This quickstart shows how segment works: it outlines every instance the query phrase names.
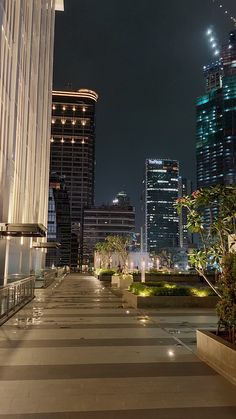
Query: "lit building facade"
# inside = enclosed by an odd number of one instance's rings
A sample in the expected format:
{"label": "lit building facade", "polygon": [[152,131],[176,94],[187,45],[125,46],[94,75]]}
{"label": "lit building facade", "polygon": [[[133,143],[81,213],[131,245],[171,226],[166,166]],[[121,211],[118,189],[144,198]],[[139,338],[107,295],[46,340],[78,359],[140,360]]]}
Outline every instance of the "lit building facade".
{"label": "lit building facade", "polygon": [[99,242],[105,241],[106,237],[110,235],[129,236],[132,244],[133,242],[135,227],[135,208],[130,205],[119,205],[117,202],[112,205],[106,205],[90,208],[84,210],[83,235],[83,250],[84,264],[89,265],[93,264],[95,245]]}
{"label": "lit building facade", "polygon": [[206,84],[206,94],[197,99],[197,130],[196,134],[197,172],[197,184],[198,188],[203,188],[219,184],[228,185],[236,183],[236,29],[230,33],[228,43],[222,47],[221,54],[221,59],[216,63],[204,68]]}
{"label": "lit building facade", "polygon": [[95,112],[98,95],[90,90],[82,89],[78,91],[53,91],[52,108],[51,140],[50,171],[64,177],[69,198],[72,228],[73,234],[77,235],[77,243],[71,250],[71,262],[74,267],[81,263],[82,253],[82,229],[83,209],[94,205],[94,181],[95,159]]}
{"label": "lit building facade", "polygon": [[53,266],[71,266],[71,242],[72,238],[71,229],[70,207],[68,193],[65,184],[64,179],[55,174],[50,174],[49,191],[48,220],[47,241],[57,243],[61,245],[57,248],[47,249],[46,260],[46,266],[50,267]]}
{"label": "lit building facade", "polygon": [[145,250],[153,254],[157,254],[163,249],[169,247],[179,247],[179,218],[176,209],[174,205],[178,197],[179,185],[179,164],[177,160],[163,159],[147,159],[145,164],[144,195],[145,237]]}
{"label": "lit building facade", "polygon": [[[39,223],[46,227],[48,210],[48,183],[49,169],[51,105],[55,9],[63,10],[63,1],[31,0],[4,1],[0,0],[0,115],[0,223]],[[32,248],[32,238],[23,238],[0,239],[0,281],[6,283],[8,276],[15,273],[22,273],[27,275],[33,267],[34,256]],[[37,265],[43,264],[44,255],[41,251],[41,262],[37,261]]]}

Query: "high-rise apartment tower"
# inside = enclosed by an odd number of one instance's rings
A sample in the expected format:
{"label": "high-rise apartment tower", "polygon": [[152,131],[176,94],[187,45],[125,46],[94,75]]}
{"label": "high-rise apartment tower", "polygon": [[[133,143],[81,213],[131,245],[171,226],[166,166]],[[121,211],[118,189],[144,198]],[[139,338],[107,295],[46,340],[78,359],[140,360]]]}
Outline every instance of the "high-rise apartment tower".
{"label": "high-rise apartment tower", "polygon": [[[52,108],[51,147],[50,168],[50,172],[56,173],[64,178],[65,183],[69,198],[72,227],[73,232],[78,234],[79,250],[79,254],[81,257],[82,241],[82,220],[84,207],[91,207],[94,203],[94,180],[95,158],[95,109],[98,96],[94,91],[83,89],[77,91],[53,91]],[[78,259],[78,250],[75,246],[72,250],[72,265],[76,266]]]}
{"label": "high-rise apartment tower", "polygon": [[197,186],[204,188],[218,184],[227,185],[236,183],[236,29],[230,33],[228,43],[221,48],[221,58],[216,62],[204,68],[206,84],[206,94],[198,98],[197,103],[197,140],[196,144],[197,162]]}

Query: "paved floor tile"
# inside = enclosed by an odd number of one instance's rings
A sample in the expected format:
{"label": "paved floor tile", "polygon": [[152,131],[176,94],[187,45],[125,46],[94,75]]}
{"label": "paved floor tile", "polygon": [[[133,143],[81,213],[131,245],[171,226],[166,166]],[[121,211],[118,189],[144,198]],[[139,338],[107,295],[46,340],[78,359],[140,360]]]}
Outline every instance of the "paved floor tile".
{"label": "paved floor tile", "polygon": [[138,310],[126,308],[118,294],[112,294],[108,286],[91,277],[72,273],[60,283],[55,282],[47,290],[37,290],[35,299],[0,328],[0,419],[158,419],[232,419],[236,417],[236,388],[195,356],[196,328],[211,328],[217,323],[213,309],[161,309]]}

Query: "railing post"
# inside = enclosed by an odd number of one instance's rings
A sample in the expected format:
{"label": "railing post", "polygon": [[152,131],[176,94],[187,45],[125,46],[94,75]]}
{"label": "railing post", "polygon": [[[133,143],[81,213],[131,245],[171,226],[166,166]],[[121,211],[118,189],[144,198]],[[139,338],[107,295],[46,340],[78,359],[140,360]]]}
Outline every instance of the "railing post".
{"label": "railing post", "polygon": [[0,325],[9,318],[9,313],[15,313],[16,309],[25,303],[29,302],[34,296],[34,287],[35,277],[29,277],[22,280],[17,281],[8,285],[4,287],[0,287]]}

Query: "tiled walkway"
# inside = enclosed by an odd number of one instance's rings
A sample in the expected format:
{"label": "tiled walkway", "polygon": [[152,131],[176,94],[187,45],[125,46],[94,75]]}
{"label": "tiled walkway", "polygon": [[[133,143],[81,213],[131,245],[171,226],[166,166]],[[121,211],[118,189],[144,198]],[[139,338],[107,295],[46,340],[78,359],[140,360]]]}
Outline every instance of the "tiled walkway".
{"label": "tiled walkway", "polygon": [[236,419],[236,388],[197,358],[193,353],[195,333],[194,328],[214,325],[215,321],[214,312],[210,310],[169,310],[141,312],[123,307],[121,300],[94,278],[72,274],[55,287],[55,284],[46,290],[37,291],[37,298],[0,328],[0,418],[10,419],[122,419]]}

